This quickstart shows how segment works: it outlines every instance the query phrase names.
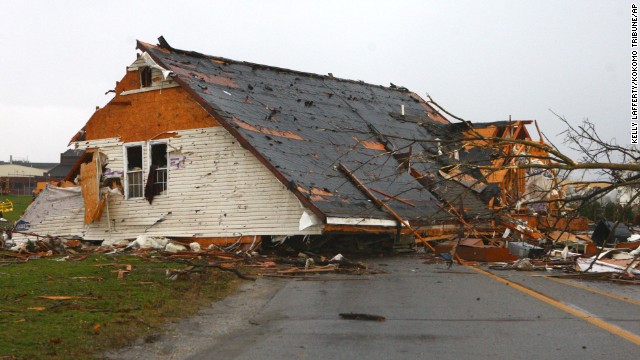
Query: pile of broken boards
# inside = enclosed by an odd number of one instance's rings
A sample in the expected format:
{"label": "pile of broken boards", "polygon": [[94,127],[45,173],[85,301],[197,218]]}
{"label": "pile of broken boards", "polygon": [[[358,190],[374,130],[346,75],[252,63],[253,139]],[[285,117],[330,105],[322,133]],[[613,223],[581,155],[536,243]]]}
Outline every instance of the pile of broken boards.
{"label": "pile of broken boards", "polygon": [[[90,241],[74,239],[66,239],[49,236],[36,236],[37,240],[17,244],[8,239],[2,243],[0,250],[9,250],[0,252],[0,263],[23,263],[33,259],[52,258],[59,261],[79,261],[87,259],[90,254],[103,254],[113,256],[120,254],[136,255],[157,261],[173,262],[187,265],[181,268],[167,271],[167,277],[171,280],[189,279],[191,273],[198,273],[204,268],[214,268],[235,273],[238,277],[249,280],[255,280],[255,276],[280,277],[315,280],[333,280],[320,275],[331,274],[364,275],[382,273],[382,271],[371,269],[364,263],[350,260],[339,254],[329,258],[310,253],[300,253],[294,257],[280,257],[273,255],[261,255],[251,248],[242,250],[235,246],[223,247],[211,245],[205,249],[197,242],[185,243],[178,240],[161,237],[140,235],[133,241],[104,247]],[[118,279],[123,278],[123,274],[119,273]],[[32,236],[36,234],[24,234]]]}
{"label": "pile of broken boards", "polygon": [[[624,280],[630,283],[640,284],[640,229],[621,225],[615,226],[612,222],[601,221],[595,228],[592,234],[551,231],[545,234],[533,229],[526,228],[526,223],[511,228],[507,227],[501,237],[495,237],[495,233],[489,234],[474,233],[473,236],[452,236],[435,245],[435,253],[450,262],[456,261],[460,263],[475,262],[488,263],[492,269],[503,270],[538,271],[548,271],[557,270],[570,273],[589,279]],[[590,274],[584,276],[577,272]]]}

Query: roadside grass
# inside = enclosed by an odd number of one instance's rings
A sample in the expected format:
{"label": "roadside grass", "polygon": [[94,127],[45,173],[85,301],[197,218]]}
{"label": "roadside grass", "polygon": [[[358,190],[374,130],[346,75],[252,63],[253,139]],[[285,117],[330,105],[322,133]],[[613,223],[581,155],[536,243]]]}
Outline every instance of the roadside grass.
{"label": "roadside grass", "polygon": [[9,221],[6,222],[0,222],[0,228],[7,228],[12,226],[22,215],[28,206],[32,201],[33,197],[29,195],[0,195],[0,201],[9,200],[13,203],[14,210],[10,212],[3,213],[2,217]]}
{"label": "roadside grass", "polygon": [[[163,332],[162,324],[178,318],[195,314],[199,309],[230,294],[239,282],[232,273],[213,271],[192,275],[191,279],[174,281],[167,279],[166,270],[185,268],[180,264],[167,262],[160,257],[156,258],[131,255],[91,255],[84,260],[59,262],[52,258],[32,260],[25,263],[0,266],[0,359],[84,359],[99,358],[105,350],[121,347],[145,335]],[[95,266],[108,264],[129,264],[133,268],[124,279],[118,280],[116,271],[123,266]],[[47,300],[37,296],[69,296],[75,298]]]}

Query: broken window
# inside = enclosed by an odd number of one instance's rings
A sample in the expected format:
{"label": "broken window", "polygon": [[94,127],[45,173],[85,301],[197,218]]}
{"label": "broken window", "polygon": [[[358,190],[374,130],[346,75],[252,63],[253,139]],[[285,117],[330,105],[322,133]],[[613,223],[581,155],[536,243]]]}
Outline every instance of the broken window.
{"label": "broken window", "polygon": [[126,180],[126,198],[139,198],[143,196],[143,151],[141,145],[126,146]]}
{"label": "broken window", "polygon": [[167,168],[167,143],[156,143],[151,145],[151,169],[155,169],[155,178],[153,184],[154,195],[165,195],[167,188],[167,175],[168,177]]}
{"label": "broken window", "polygon": [[140,76],[141,88],[150,87],[152,84],[152,68],[148,66],[146,66],[139,69]]}

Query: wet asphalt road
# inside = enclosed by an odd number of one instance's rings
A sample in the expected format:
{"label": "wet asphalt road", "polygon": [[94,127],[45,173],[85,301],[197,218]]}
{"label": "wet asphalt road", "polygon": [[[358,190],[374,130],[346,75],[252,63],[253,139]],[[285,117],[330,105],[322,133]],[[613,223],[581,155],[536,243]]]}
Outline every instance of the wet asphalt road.
{"label": "wet asphalt road", "polygon": [[[187,358],[194,359],[515,359],[640,359],[640,343],[634,343],[633,335],[640,339],[640,287],[584,282],[580,284],[614,293],[633,300],[625,301],[526,273],[510,271],[494,272],[500,276],[544,294],[582,313],[600,320],[606,325],[600,327],[491,277],[462,266],[455,266],[449,271],[444,264],[424,264],[420,258],[414,256],[368,260],[370,266],[386,270],[389,274],[368,276],[368,280],[324,281],[273,281],[281,290],[270,294],[262,307],[252,314],[244,326],[193,351]],[[385,322],[344,320],[337,314],[349,312],[374,314],[386,317]],[[624,339],[625,330],[631,339]]]}
{"label": "wet asphalt road", "polygon": [[[606,282],[551,280],[536,272],[494,271],[501,278],[456,264],[450,270],[443,264],[427,264],[417,256],[400,257],[371,259],[366,261],[371,267],[386,270],[388,274],[356,277],[363,280],[352,280],[355,276],[323,275],[341,281],[303,281],[262,278],[255,282],[245,282],[236,294],[201,311],[199,315],[169,325],[169,329],[137,341],[133,346],[104,354],[107,358],[127,360],[154,359],[479,359],[640,359],[640,285],[627,286]],[[337,314],[349,312],[374,314],[386,317],[385,322],[344,320]]]}

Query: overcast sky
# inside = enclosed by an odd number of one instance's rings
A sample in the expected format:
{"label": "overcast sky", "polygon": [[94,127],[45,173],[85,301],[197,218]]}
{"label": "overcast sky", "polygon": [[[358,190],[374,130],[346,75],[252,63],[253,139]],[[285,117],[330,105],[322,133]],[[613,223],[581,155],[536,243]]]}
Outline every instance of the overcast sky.
{"label": "overcast sky", "polygon": [[359,80],[388,86],[390,82],[407,88],[424,97],[427,92],[450,111],[466,119],[483,122],[508,119],[537,119],[543,131],[559,145],[560,139],[554,136],[564,128],[549,109],[576,123],[585,118],[595,122],[601,137],[629,145],[630,67],[630,1],[624,1],[327,1],[99,1],[2,1],[0,28],[0,160],[8,161],[10,155],[36,162],[57,162],[72,136],[85,124],[97,106],[104,106],[114,94],[105,95],[125,73],[125,67],[136,59],[135,39],[155,44],[162,34],[173,47],[234,59]]}

